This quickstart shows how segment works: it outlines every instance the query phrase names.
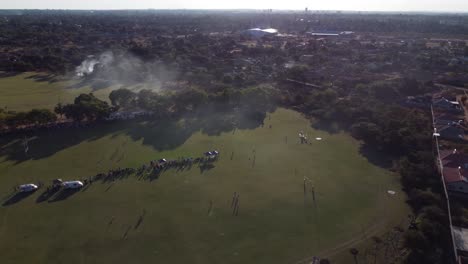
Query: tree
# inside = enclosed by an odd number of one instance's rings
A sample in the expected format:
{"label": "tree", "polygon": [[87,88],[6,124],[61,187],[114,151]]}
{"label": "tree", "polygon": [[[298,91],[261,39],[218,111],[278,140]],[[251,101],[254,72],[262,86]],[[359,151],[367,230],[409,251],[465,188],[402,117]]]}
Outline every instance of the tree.
{"label": "tree", "polygon": [[241,95],[241,103],[245,106],[249,108],[261,111],[266,111],[272,104],[271,100],[273,95],[272,93],[273,91],[267,87],[254,87],[242,90]]}
{"label": "tree", "polygon": [[82,108],[81,108],[76,104],[68,104],[62,107],[63,114],[68,118],[77,121],[81,121],[86,118],[86,116]]}
{"label": "tree", "polygon": [[196,89],[191,88],[191,89],[186,90],[179,93],[174,96],[174,102],[176,106],[179,111],[184,111],[186,110],[193,111],[200,107],[202,105],[206,103],[208,99],[208,96],[206,92]]}
{"label": "tree", "polygon": [[112,111],[111,107],[109,106],[107,102],[100,100],[91,93],[89,94],[82,94],[75,98],[74,103],[63,106],[61,111],[68,117],[66,118],[71,118],[76,121],[81,121],[85,119],[90,120],[97,120],[102,119],[109,116]]}
{"label": "tree", "polygon": [[423,234],[417,230],[408,230],[404,235],[404,243],[405,247],[412,249],[423,249],[429,246],[429,241],[425,238]]}
{"label": "tree", "polygon": [[26,122],[30,123],[39,124],[43,124],[56,121],[57,117],[54,113],[47,109],[34,109],[30,111],[25,115]]}
{"label": "tree", "polygon": [[6,124],[10,127],[17,127],[22,125],[26,125],[28,122],[26,117],[27,115],[28,114],[24,112],[20,112],[18,113],[13,113],[6,118]]}
{"label": "tree", "polygon": [[380,100],[386,101],[394,99],[398,97],[398,94],[397,87],[396,83],[384,81],[376,81],[367,86],[371,95]]}
{"label": "tree", "polygon": [[171,97],[168,95],[161,95],[152,91],[147,89],[143,89],[138,92],[137,97],[137,105],[145,110],[152,111],[156,117],[161,118],[166,117],[169,113],[169,109],[172,104]]}
{"label": "tree", "polygon": [[109,100],[110,98],[112,106],[128,107],[132,105],[137,96],[135,93],[127,89],[121,88],[122,89],[113,90],[109,95]]}
{"label": "tree", "polygon": [[381,129],[374,123],[368,122],[360,122],[351,126],[351,135],[357,139],[365,141],[367,143],[372,144],[376,144],[379,140],[380,137],[382,133]]}
{"label": "tree", "polygon": [[418,212],[423,208],[426,206],[440,204],[440,196],[430,191],[421,190],[417,189],[412,189],[409,194],[409,199],[408,203],[413,207],[416,212]]}
{"label": "tree", "polygon": [[306,82],[307,80],[307,73],[310,69],[306,66],[304,65],[300,65],[298,66],[294,66],[289,69],[286,73],[286,78],[292,79],[297,81]]}
{"label": "tree", "polygon": [[154,101],[154,99],[158,96],[150,90],[146,89],[145,89],[138,91],[137,99],[138,97],[137,103],[140,108],[147,109],[151,109],[153,105]]}
{"label": "tree", "polygon": [[6,115],[4,113],[3,109],[0,108],[0,129],[4,127],[5,125],[6,127]]}
{"label": "tree", "polygon": [[314,90],[306,99],[305,104],[308,110],[321,109],[325,110],[326,111],[332,111],[332,107],[330,106],[334,106],[338,98],[338,96],[337,92],[330,88],[328,88],[322,91]]}
{"label": "tree", "polygon": [[60,103],[58,103],[56,107],[55,105],[54,112],[57,114],[61,117],[62,116],[66,113],[64,113],[63,105]]}

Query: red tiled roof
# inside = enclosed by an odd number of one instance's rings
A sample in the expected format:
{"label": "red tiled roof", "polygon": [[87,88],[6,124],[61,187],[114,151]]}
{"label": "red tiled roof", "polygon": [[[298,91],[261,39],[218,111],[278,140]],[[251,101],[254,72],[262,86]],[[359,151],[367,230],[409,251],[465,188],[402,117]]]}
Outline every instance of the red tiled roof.
{"label": "red tiled roof", "polygon": [[468,167],[464,167],[468,165],[468,155],[460,152],[455,152],[452,150],[444,150],[440,152],[440,157],[442,161],[444,181],[447,183],[462,181],[466,181],[468,177]]}

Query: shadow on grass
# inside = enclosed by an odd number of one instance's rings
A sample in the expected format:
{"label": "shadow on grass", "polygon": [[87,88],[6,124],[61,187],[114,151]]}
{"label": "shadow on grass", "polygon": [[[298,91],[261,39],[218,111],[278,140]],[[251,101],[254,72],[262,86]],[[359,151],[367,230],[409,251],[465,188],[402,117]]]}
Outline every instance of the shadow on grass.
{"label": "shadow on grass", "polygon": [[14,194],[12,194],[12,196],[5,201],[2,205],[5,206],[9,206],[17,203],[28,197],[34,193],[35,192],[18,192]]}
{"label": "shadow on grass", "polygon": [[[393,164],[393,158],[388,156],[388,154],[382,153],[377,150],[375,146],[371,146],[363,143],[359,149],[359,153],[364,157],[372,164],[379,167],[383,168],[388,169],[392,168]],[[335,122],[318,121],[311,124],[312,128],[325,131],[331,134],[335,134],[343,132],[347,132],[346,128]]]}
{"label": "shadow on grass", "polygon": [[38,196],[36,200],[36,203],[39,203],[47,201],[53,197],[53,196],[57,194],[60,189],[61,188],[55,187],[48,187],[45,191]]}
{"label": "shadow on grass", "polygon": [[[190,138],[192,134],[201,131],[206,134],[211,135],[217,135],[237,129],[254,129],[262,124],[267,112],[256,112],[253,118],[249,112],[243,111],[221,112],[212,112],[202,112],[175,120],[168,119],[164,120],[132,121],[122,121],[97,124],[76,128],[76,127],[53,129],[48,129],[44,128],[33,132],[30,131],[11,135],[6,135],[0,138],[0,155],[18,163],[30,160],[38,160],[49,157],[60,151],[84,142],[88,142],[100,139],[107,136],[128,135],[132,140],[137,141],[141,140],[144,145],[148,145],[159,151],[170,150],[175,148],[183,144]],[[25,147],[23,143],[25,138],[28,138],[28,148],[25,152]]]}
{"label": "shadow on grass", "polygon": [[151,182],[157,180],[158,180],[162,173],[161,171],[157,171],[153,170],[150,174],[145,177],[141,178],[144,180],[149,180]]}
{"label": "shadow on grass", "polygon": [[113,82],[108,80],[93,79],[91,78],[86,78],[74,84],[68,86],[67,89],[79,89],[87,86],[91,88],[93,91],[97,91],[103,89],[109,88],[111,86],[117,84]]}
{"label": "shadow on grass", "polygon": [[[37,160],[51,156],[59,151],[76,145],[86,141],[93,141],[115,132],[123,129],[123,127],[116,124],[104,124],[91,127],[75,128],[63,128],[51,130],[43,129],[36,131],[7,135],[0,138],[0,156],[4,156],[9,160],[17,161],[17,163],[29,160]],[[28,140],[28,151],[26,152],[23,142],[26,137]]]}
{"label": "shadow on grass", "polygon": [[368,160],[373,165],[387,169],[391,169],[393,165],[393,159],[387,155],[383,153],[380,152],[373,147],[366,144],[362,144],[359,150],[360,154]]}
{"label": "shadow on grass", "polygon": [[199,167],[201,173],[205,173],[203,172],[208,171],[216,167],[215,166],[215,165],[211,163],[207,162],[200,164]]}
{"label": "shadow on grass", "polygon": [[97,180],[102,182],[103,183],[112,183],[118,180],[124,180],[128,178],[133,175],[134,175],[134,172],[129,172],[127,173],[123,173],[108,175],[102,177],[97,179]]}
{"label": "shadow on grass", "polygon": [[0,72],[0,78],[4,78],[13,77],[18,75],[22,73],[19,72]]}
{"label": "shadow on grass", "polygon": [[80,191],[80,189],[62,189],[56,193],[50,200],[48,200],[49,203],[62,201],[67,199]]}
{"label": "shadow on grass", "polygon": [[59,81],[59,80],[55,74],[43,74],[40,73],[36,74],[26,77],[26,79],[31,79],[37,82],[43,82],[54,83]]}
{"label": "shadow on grass", "polygon": [[144,215],[143,215],[139,216],[139,217],[136,224],[135,223],[134,229],[138,229],[142,223],[144,219]]}

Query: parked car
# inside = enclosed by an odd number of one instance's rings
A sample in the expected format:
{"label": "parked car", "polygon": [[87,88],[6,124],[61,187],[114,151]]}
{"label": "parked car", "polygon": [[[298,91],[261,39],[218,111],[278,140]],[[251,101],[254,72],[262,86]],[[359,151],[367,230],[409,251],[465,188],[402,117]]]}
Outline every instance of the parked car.
{"label": "parked car", "polygon": [[85,185],[80,181],[65,181],[67,182],[63,182],[62,185],[64,189],[77,189],[82,187]]}
{"label": "parked car", "polygon": [[38,188],[38,186],[34,184],[24,184],[19,186],[18,187],[18,191],[21,192],[32,192],[37,190]]}

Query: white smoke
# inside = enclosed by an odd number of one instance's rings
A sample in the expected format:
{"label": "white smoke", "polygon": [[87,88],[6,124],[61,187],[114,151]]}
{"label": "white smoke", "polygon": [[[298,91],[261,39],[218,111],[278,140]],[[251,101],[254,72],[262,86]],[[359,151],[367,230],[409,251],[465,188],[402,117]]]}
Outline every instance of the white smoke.
{"label": "white smoke", "polygon": [[112,52],[106,52],[102,54],[101,54],[97,60],[94,56],[95,55],[91,55],[78,66],[76,67],[75,72],[78,77],[82,77],[86,75],[88,75],[94,72],[96,65],[101,65],[99,66],[105,67],[114,61],[114,57]]}
{"label": "white smoke", "polygon": [[93,72],[94,70],[95,65],[99,62],[95,59],[94,59],[89,58],[82,62],[80,66],[77,66],[75,71],[77,76],[80,77],[82,77]]}
{"label": "white smoke", "polygon": [[145,60],[130,53],[119,51],[107,51],[99,55],[92,55],[87,57],[75,70],[75,76],[83,80],[77,85],[88,85],[93,89],[100,89],[112,86],[118,86],[136,90],[147,89],[155,90],[160,90],[163,84],[177,81],[179,76],[179,67],[177,63],[167,64],[157,57],[151,60]]}

